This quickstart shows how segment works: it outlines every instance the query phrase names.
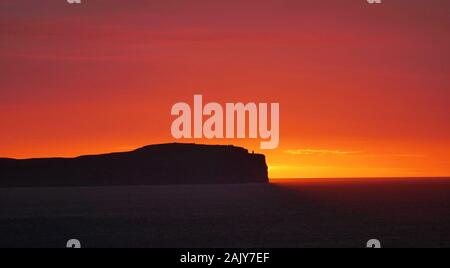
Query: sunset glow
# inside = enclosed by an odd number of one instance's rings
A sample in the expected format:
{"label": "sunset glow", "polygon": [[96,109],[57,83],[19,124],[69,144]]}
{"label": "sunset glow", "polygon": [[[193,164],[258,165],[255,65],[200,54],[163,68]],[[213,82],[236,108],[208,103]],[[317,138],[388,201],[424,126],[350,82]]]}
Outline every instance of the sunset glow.
{"label": "sunset glow", "polygon": [[[233,144],[267,155],[270,178],[368,177],[419,177],[450,176],[450,1],[435,1],[441,3],[432,5],[422,0],[394,0],[375,7],[362,0],[342,1],[249,0],[209,1],[133,1],[125,5],[119,0],[91,1],[75,6],[62,1],[3,0],[0,4],[0,157],[24,158],[72,156],[132,150],[145,145],[172,142],[191,142],[211,144]],[[194,140],[175,140],[171,134],[171,108],[175,103],[192,99],[195,94],[202,94],[205,102],[280,103],[280,146],[275,150],[261,150],[259,140],[244,139]]]}

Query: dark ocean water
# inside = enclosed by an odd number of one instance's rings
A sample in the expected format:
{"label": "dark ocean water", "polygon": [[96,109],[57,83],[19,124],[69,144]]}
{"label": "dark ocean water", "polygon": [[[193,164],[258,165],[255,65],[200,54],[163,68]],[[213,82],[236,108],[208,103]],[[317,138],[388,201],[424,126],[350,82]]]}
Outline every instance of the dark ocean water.
{"label": "dark ocean water", "polygon": [[67,241],[74,238],[80,240],[83,247],[176,247],[191,248],[214,247],[252,248],[343,247],[365,247],[367,241],[374,238],[380,240],[384,247],[450,247],[450,179],[423,178],[419,179],[389,179],[287,180],[274,181],[270,184],[171,186],[60,188],[26,188],[0,189],[0,247],[65,247]]}

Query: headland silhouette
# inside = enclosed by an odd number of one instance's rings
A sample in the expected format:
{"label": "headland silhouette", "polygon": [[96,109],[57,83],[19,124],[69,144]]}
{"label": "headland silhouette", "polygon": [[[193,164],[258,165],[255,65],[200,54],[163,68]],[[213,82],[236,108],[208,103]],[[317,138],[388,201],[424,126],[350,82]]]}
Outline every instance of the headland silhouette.
{"label": "headland silhouette", "polygon": [[0,187],[41,187],[64,186],[109,186],[142,185],[200,184],[224,184],[247,183],[268,183],[268,171],[265,156],[260,154],[252,154],[243,148],[232,146],[185,144],[174,143],[170,144],[151,145],[129,152],[105,154],[101,155],[82,156],[74,158],[50,158],[17,160],[4,158],[0,159]]}

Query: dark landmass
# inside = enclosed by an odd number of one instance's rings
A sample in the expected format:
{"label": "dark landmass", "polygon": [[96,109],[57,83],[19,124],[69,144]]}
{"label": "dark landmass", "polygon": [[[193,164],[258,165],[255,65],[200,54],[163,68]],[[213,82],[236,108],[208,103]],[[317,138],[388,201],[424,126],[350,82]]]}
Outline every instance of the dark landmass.
{"label": "dark landmass", "polygon": [[232,146],[218,146],[187,144],[165,144],[148,146],[129,152],[77,157],[78,158],[53,158],[20,160],[0,158],[0,187],[41,187],[64,186],[104,186],[192,184],[219,184],[242,183],[268,183],[268,171],[265,156],[258,154],[250,154],[246,149]]}

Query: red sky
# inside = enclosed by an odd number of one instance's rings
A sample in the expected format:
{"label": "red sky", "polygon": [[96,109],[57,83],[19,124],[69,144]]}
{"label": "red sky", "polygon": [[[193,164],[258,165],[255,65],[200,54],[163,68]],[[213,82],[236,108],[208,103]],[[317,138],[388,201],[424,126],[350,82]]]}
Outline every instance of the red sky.
{"label": "red sky", "polygon": [[[0,156],[20,158],[76,155],[128,150],[147,144],[173,142],[170,131],[172,105],[180,101],[191,102],[194,94],[203,94],[206,102],[279,102],[281,107],[281,146],[276,151],[263,151],[268,157],[271,177],[365,177],[388,176],[450,176],[450,12],[450,0],[385,0],[379,5],[370,5],[364,0],[335,1],[265,0],[191,1],[169,0],[83,0],[82,5],[69,5],[63,0],[1,0],[0,5]],[[259,151],[259,142],[244,140],[202,140],[197,142],[226,144],[231,143]]]}

